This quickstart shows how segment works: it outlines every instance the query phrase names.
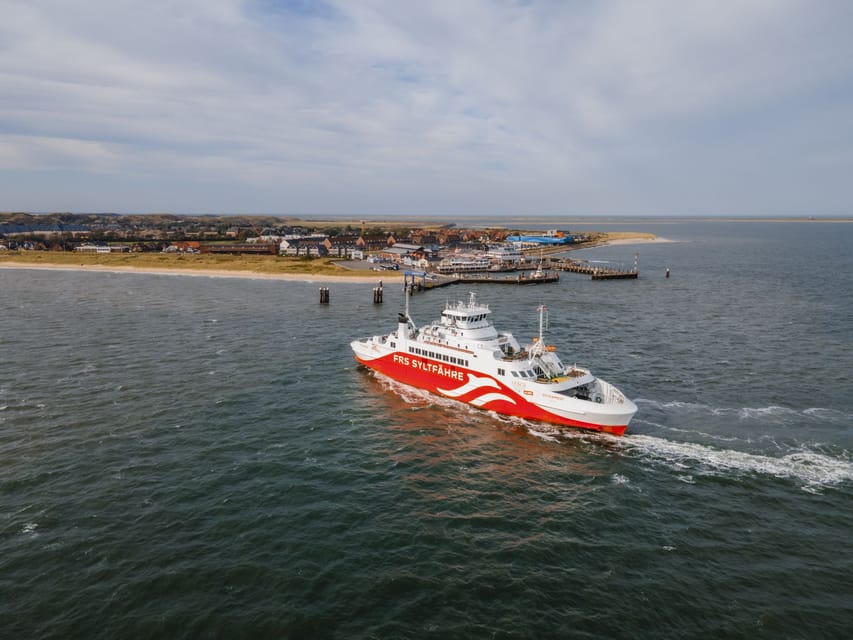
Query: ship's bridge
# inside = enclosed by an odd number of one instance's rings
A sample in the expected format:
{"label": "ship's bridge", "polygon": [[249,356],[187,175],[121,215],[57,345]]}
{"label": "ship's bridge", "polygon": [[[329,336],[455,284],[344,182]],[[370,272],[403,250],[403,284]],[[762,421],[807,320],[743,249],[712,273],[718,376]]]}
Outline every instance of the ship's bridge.
{"label": "ship's bridge", "polygon": [[445,310],[442,314],[440,323],[445,330],[454,335],[458,335],[475,340],[492,340],[497,338],[497,331],[488,316],[490,312],[486,309],[480,308],[478,309],[454,310]]}

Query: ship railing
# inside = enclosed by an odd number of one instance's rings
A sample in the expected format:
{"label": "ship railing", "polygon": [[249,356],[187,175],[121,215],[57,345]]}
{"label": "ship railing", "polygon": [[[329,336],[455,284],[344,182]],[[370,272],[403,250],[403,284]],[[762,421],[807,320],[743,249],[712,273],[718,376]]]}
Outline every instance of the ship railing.
{"label": "ship railing", "polygon": [[617,389],[608,383],[609,384],[603,385],[602,393],[605,403],[610,404],[623,404],[625,401],[625,396]]}

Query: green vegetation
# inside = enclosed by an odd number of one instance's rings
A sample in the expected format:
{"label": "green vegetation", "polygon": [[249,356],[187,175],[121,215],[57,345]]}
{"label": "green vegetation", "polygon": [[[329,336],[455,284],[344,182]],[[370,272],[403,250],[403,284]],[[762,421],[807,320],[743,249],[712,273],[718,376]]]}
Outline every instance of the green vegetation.
{"label": "green vegetation", "polygon": [[[10,251],[0,253],[0,262],[8,262],[35,265],[125,267],[124,268],[217,271],[228,271],[271,274],[358,276],[362,277],[374,275],[373,271],[350,271],[336,264],[334,260],[325,258],[286,257],[257,255],[190,254],[134,253],[93,254],[56,251]],[[377,279],[383,276],[379,273],[375,273]]]}

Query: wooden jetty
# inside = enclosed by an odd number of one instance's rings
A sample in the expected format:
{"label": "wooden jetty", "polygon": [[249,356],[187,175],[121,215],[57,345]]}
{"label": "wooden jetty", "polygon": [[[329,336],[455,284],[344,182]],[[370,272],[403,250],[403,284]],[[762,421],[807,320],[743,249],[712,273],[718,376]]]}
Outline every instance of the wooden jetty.
{"label": "wooden jetty", "polygon": [[606,270],[600,270],[592,273],[591,278],[593,280],[625,279],[636,279],[639,273],[631,271],[625,272]]}
{"label": "wooden jetty", "polygon": [[631,279],[637,279],[639,274],[636,257],[632,270],[619,269],[591,264],[587,262],[569,259],[551,260],[551,267],[563,271],[590,275],[592,280]]}
{"label": "wooden jetty", "polygon": [[404,273],[404,286],[409,288],[413,291],[424,291],[455,284],[541,284],[559,282],[559,276],[558,271],[543,271],[539,270],[533,274],[518,273],[511,276],[498,276],[486,273],[476,274],[456,274],[452,275],[428,274],[424,272],[412,272],[408,271]]}
{"label": "wooden jetty", "polygon": [[527,284],[541,284],[557,282],[559,279],[559,275],[556,271],[548,272],[543,272],[538,270],[532,275],[527,275],[523,273],[508,277],[505,276],[497,277],[489,275],[463,275],[458,277],[457,282],[467,284],[473,283],[484,284],[514,284],[518,285]]}
{"label": "wooden jetty", "polygon": [[412,291],[423,291],[446,286],[458,283],[458,278],[439,274],[429,273],[425,271],[404,271],[404,287]]}
{"label": "wooden jetty", "polygon": [[458,279],[454,277],[439,277],[432,279],[427,279],[425,287],[426,290],[443,287],[458,283]]}

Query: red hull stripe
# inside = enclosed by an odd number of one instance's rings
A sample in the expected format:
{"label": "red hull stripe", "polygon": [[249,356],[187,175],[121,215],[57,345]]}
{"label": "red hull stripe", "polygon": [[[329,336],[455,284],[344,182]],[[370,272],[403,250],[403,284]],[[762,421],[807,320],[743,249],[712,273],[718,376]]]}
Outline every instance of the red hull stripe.
{"label": "red hull stripe", "polygon": [[[378,358],[366,360],[356,356],[356,360],[362,364],[400,382],[440,395],[453,398],[472,405],[499,413],[527,419],[620,435],[626,430],[627,425],[609,426],[569,419],[550,412],[534,404],[490,375],[478,373],[449,363],[437,362],[409,354],[395,353]],[[470,380],[479,381],[473,385]]]}

